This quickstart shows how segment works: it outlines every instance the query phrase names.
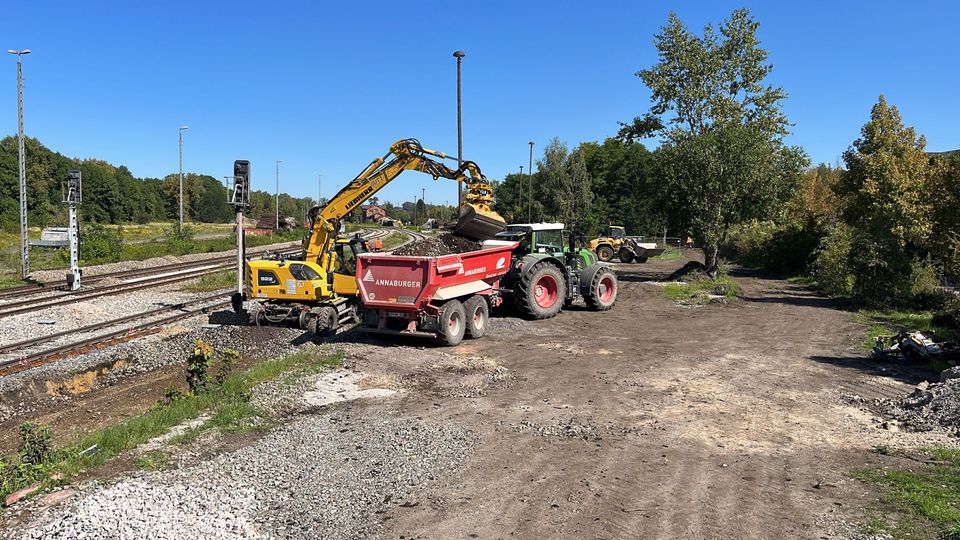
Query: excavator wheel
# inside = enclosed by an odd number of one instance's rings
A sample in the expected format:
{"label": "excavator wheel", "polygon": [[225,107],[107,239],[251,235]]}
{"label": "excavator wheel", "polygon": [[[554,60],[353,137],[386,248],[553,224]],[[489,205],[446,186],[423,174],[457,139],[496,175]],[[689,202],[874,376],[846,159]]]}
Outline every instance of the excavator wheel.
{"label": "excavator wheel", "polygon": [[614,251],[610,246],[606,245],[602,245],[597,248],[596,252],[598,257],[600,261],[605,262],[609,262],[614,256]]}
{"label": "excavator wheel", "polygon": [[337,310],[331,306],[325,306],[316,310],[313,320],[313,330],[316,335],[322,337],[333,336],[336,332],[339,321]]}

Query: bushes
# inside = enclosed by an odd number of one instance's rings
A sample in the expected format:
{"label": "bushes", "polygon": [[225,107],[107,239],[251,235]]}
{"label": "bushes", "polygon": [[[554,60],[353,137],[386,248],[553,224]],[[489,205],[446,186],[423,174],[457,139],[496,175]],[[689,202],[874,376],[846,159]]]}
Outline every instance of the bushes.
{"label": "bushes", "polygon": [[785,275],[805,274],[810,271],[810,266],[825,234],[819,227],[812,223],[802,226],[793,224],[779,225],[769,222],[758,222],[754,221],[740,226],[736,228],[723,248],[722,255],[748,267],[760,268],[773,273]]}
{"label": "bushes", "polygon": [[815,260],[811,268],[813,276],[819,288],[827,294],[837,297],[847,297],[853,292],[854,280],[850,260],[852,237],[850,230],[844,226],[837,226],[829,235],[824,238],[815,254]]}
{"label": "bushes", "polygon": [[121,227],[110,229],[99,223],[95,223],[81,228],[80,241],[80,255],[84,263],[91,263],[114,262],[120,260],[123,244],[123,231]]}

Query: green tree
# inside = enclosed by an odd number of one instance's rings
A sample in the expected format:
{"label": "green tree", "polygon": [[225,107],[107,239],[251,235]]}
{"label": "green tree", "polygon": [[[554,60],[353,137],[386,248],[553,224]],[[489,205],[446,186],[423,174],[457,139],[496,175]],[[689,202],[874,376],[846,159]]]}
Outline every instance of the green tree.
{"label": "green tree", "polygon": [[788,132],[788,120],[780,108],[786,92],[764,81],[773,70],[757,36],[759,25],[746,9],[738,9],[719,26],[719,35],[712,25],[706,26],[702,36],[694,35],[674,13],[655,39],[660,61],[651,68],[639,71],[637,75],[652,91],[652,105],[648,114],[622,127],[620,137],[629,140],[657,133],[664,139],[659,153],[668,203],[677,216],[703,243],[708,272],[715,273],[718,266],[718,250],[733,224],[752,219],[763,219],[773,215],[790,196],[807,161],[802,149],[784,146],[783,138]]}
{"label": "green tree", "polygon": [[568,153],[567,146],[557,138],[553,138],[545,147],[543,157],[538,163],[538,170],[536,174],[533,203],[540,207],[534,215],[545,221],[560,221],[571,227],[582,228],[588,226],[589,217],[593,200],[590,175],[587,171],[584,152],[578,149],[572,153]]}
{"label": "green tree", "polygon": [[844,222],[853,230],[849,266],[854,274],[853,293],[858,299],[871,304],[891,304],[910,296],[910,277],[913,270],[913,261],[925,255],[924,248],[933,229],[933,205],[925,190],[936,173],[925,153],[925,138],[917,136],[913,128],[904,127],[898,108],[888,105],[883,95],[872,109],[870,119],[862,128],[861,135],[844,154],[845,167],[836,190],[841,199],[841,212]]}

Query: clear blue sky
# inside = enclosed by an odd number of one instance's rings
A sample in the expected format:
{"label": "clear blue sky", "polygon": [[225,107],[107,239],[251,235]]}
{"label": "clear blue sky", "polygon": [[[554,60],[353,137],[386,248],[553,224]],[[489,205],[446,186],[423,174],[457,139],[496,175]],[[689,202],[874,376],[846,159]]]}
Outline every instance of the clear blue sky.
{"label": "clear blue sky", "polygon": [[[274,190],[274,160],[281,159],[281,190],[315,198],[318,174],[323,172],[324,196],[329,196],[398,138],[417,137],[427,146],[456,155],[455,49],[464,49],[464,155],[480,163],[488,177],[498,178],[528,163],[528,140],[536,141],[535,156],[551,136],[575,144],[614,135],[618,122],[648,110],[649,93],[634,73],[656,61],[653,37],[672,9],[693,29],[724,19],[735,7],[748,6],[761,24],[760,37],[775,67],[772,81],[788,90],[785,110],[795,126],[790,141],[805,148],[814,162],[834,162],[856,137],[879,93],[900,109],[906,122],[925,134],[931,151],[960,148],[956,109],[960,75],[957,57],[959,4],[955,2],[533,2],[327,2],[99,1],[69,2],[4,0],[0,22],[1,49],[30,48],[34,53],[25,58],[25,131],[51,148],[73,157],[94,157],[125,165],[136,175],[159,177],[177,170],[177,126],[190,124],[185,140],[185,169],[218,177],[231,173],[233,159],[251,159],[256,189]],[[381,198],[400,202],[427,188],[428,203],[455,200],[453,183],[409,172],[383,191]],[[0,68],[0,135],[16,132],[15,58],[7,54]]]}

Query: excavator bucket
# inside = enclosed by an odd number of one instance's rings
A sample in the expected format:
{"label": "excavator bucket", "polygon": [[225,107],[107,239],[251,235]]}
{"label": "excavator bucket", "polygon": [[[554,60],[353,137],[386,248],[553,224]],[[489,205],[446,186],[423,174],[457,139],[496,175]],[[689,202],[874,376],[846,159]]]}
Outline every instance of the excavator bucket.
{"label": "excavator bucket", "polygon": [[507,224],[503,218],[495,212],[481,208],[471,204],[464,204],[460,209],[458,222],[453,231],[454,234],[477,241],[480,241],[492,238],[499,232],[505,229]]}

